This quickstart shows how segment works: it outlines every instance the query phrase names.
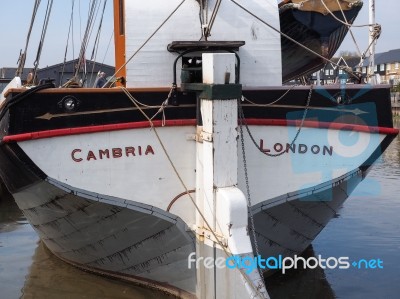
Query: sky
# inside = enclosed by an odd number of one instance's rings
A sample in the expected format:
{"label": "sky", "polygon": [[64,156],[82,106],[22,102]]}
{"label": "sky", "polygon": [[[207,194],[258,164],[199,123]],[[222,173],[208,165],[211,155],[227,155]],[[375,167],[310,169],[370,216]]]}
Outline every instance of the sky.
{"label": "sky", "polygon": [[[400,20],[399,16],[400,10],[400,0],[375,0],[375,19],[376,23],[380,24],[382,28],[381,34],[376,45],[376,53],[386,52],[387,51],[400,48],[400,34],[399,30],[400,24]],[[356,38],[357,44],[359,45],[361,52],[365,51],[369,44],[368,39],[369,35],[367,27],[357,28],[353,26],[352,31]],[[363,0],[364,4],[359,14],[354,23],[354,25],[360,25],[369,24],[369,0]],[[350,35],[348,34],[338,52],[345,50],[355,52],[356,48],[355,44]]]}
{"label": "sky", "polygon": [[[73,41],[71,32],[70,35],[67,52],[67,61],[78,57],[82,40],[85,30],[88,17],[89,5],[91,1],[87,0],[54,0],[50,18],[41,56],[39,63],[39,68],[63,62],[67,44],[67,40],[71,17],[72,5],[74,3],[73,23]],[[25,49],[28,31],[31,21],[35,0],[16,0],[12,1],[0,0],[0,18],[2,22],[0,33],[0,67],[16,67],[19,55],[21,49]],[[100,44],[97,51],[96,61],[114,65],[113,22],[112,0],[108,0],[106,6],[100,37]],[[27,52],[27,58],[25,66],[31,68],[35,60],[42,31],[45,13],[48,1],[42,0],[38,11],[32,31]],[[93,50],[93,42],[97,33],[99,21],[102,13],[104,0],[101,0],[98,7],[93,29],[87,50],[86,58],[89,59]],[[109,47],[110,38],[112,39]]]}
{"label": "sky", "polygon": [[[90,0],[54,0],[54,2],[42,53],[39,64],[39,68],[59,63],[64,60],[72,8],[74,2],[73,37],[73,44],[71,33],[68,47],[67,60],[78,57],[81,39],[84,34]],[[25,45],[35,0],[20,0],[8,1],[2,0],[0,6],[0,18],[2,22],[2,28],[0,32],[0,67],[16,67],[20,51]],[[400,35],[399,31],[400,23],[398,16],[400,12],[400,0],[375,0],[376,10],[376,22],[382,25],[382,32],[375,49],[377,53],[400,48]],[[112,7],[112,0],[108,0],[101,33],[100,44],[96,57],[98,62],[114,65],[114,56],[113,39],[109,42],[113,32]],[[40,38],[47,1],[42,0],[32,32],[28,49],[26,67],[32,67],[35,59]],[[367,48],[368,42],[368,29],[364,27],[352,29],[361,52]],[[368,6],[369,0],[364,0],[364,5],[355,22],[356,25],[368,24]],[[349,33],[338,52],[347,51],[356,52],[356,47]],[[99,7],[91,40],[92,42],[96,34],[103,4],[102,0]],[[93,43],[89,43],[86,58],[90,58],[93,48]]]}

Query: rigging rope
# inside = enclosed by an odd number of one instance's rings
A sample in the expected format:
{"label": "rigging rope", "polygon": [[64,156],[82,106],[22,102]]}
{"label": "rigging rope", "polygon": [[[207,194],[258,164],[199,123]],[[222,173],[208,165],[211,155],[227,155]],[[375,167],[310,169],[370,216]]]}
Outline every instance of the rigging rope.
{"label": "rigging rope", "polygon": [[207,40],[206,32],[209,20],[208,15],[208,0],[197,0],[200,4],[200,9],[199,13],[201,29],[201,36],[200,40],[205,39],[203,40]]}
{"label": "rigging rope", "polygon": [[93,47],[90,59],[92,62],[91,78],[90,80],[92,81],[94,72],[94,69],[96,64],[96,60],[99,44],[100,40],[101,32],[105,10],[107,4],[107,0],[104,0],[104,2],[101,17],[98,26],[97,32],[93,46]]}
{"label": "rigging rope", "polygon": [[110,36],[106,50],[103,57],[102,63],[103,65],[106,58],[111,42],[114,35],[114,31],[112,31]]}
{"label": "rigging rope", "polygon": [[[359,25],[349,24],[346,19],[345,21],[344,21],[336,17],[334,14],[328,7],[325,3],[324,0],[320,0],[323,5],[330,15],[337,21],[348,27],[367,27],[375,25],[373,24],[365,24]],[[342,10],[340,6],[339,4],[340,9]]]}
{"label": "rigging rope", "polygon": [[380,36],[381,32],[381,25],[377,24],[376,24],[372,26],[372,32],[370,33],[372,36],[373,37],[370,43],[367,48],[364,52],[361,57],[362,59],[359,64],[359,66],[361,66],[366,57],[366,55],[369,50],[376,41]]}
{"label": "rigging rope", "polygon": [[199,0],[200,9],[199,13],[200,25],[202,35],[201,39],[204,35],[204,30],[203,30],[205,23],[206,25],[205,21],[204,12],[205,14],[204,9],[204,7],[203,0]]}
{"label": "rigging rope", "polygon": [[62,84],[64,73],[66,62],[68,50],[69,42],[69,38],[71,30],[71,27],[73,31],[73,22],[74,8],[74,4],[75,0],[73,0],[72,3],[71,13],[70,18],[70,22],[68,31],[67,40],[65,51],[63,64],[61,77],[60,78],[59,86],[63,85]]}
{"label": "rigging rope", "polygon": [[35,60],[33,64],[34,65],[33,72],[33,81],[34,83],[36,79],[37,69],[39,65],[40,60],[43,46],[44,45],[44,41],[46,34],[50,17],[53,3],[53,0],[48,0],[44,22],[43,24],[41,36],[37,52],[37,55]]}
{"label": "rigging rope", "polygon": [[222,0],[217,0],[211,15],[210,18],[210,20],[207,25],[205,29],[205,31],[204,36],[207,41],[207,39],[210,35],[211,37],[211,32],[214,22],[219,10]]}
{"label": "rigging rope", "polygon": [[[84,63],[86,63],[85,58],[86,49],[88,44],[90,32],[92,26],[95,13],[96,12],[97,0],[92,0],[90,6],[88,13],[88,19],[81,46],[78,63],[77,64],[74,76],[75,81],[77,81],[79,72],[81,69]],[[84,81],[80,83],[83,85]]]}
{"label": "rigging rope", "polygon": [[41,0],[36,0],[34,6],[32,15],[31,20],[30,26],[28,32],[26,42],[24,51],[22,53],[22,49],[18,60],[19,63],[16,72],[16,76],[21,77],[25,65],[26,59],[27,48],[28,48],[30,37],[34,23],[38,9],[40,5]]}
{"label": "rigging rope", "polygon": [[116,74],[117,74],[134,58],[137,54],[153,37],[164,25],[175,13],[183,4],[186,0],[182,0],[178,5],[170,14],[156,29],[145,41],[129,58],[109,79],[103,87],[109,85],[107,84],[116,79]]}
{"label": "rigging rope", "polygon": [[[342,66],[323,56],[302,44],[289,36],[273,26],[268,23],[250,11],[234,0],[230,0],[230,1],[249,14],[274,31],[307,51],[327,62],[328,62],[335,66],[348,72],[348,70],[345,70]],[[349,76],[350,75],[355,78],[358,79],[358,75],[357,77],[353,72],[349,72]]]}
{"label": "rigging rope", "polygon": [[[361,58],[362,54],[361,51],[353,33],[352,28],[352,24],[349,23],[343,10],[339,2],[339,0],[336,0],[339,8],[340,8],[341,13],[345,22],[350,25],[347,26],[348,30],[349,31],[353,41],[357,49],[357,51]],[[326,5],[325,4],[325,3],[322,4]],[[331,15],[333,15],[332,12]],[[323,0],[321,1],[323,2]]]}
{"label": "rigging rope", "polygon": [[[361,58],[359,63],[358,66],[360,67],[363,63],[366,57],[366,53],[368,52],[372,45],[380,37],[381,29],[381,25],[377,24],[369,24],[359,25],[349,24],[341,7],[338,1],[339,6],[345,21],[343,21],[336,17],[334,14],[328,7],[325,3],[324,0],[321,0],[321,2],[330,15],[336,20],[346,26],[347,26],[351,34],[354,43],[356,47]],[[356,40],[351,29],[351,27],[372,27],[372,32],[371,34],[373,38],[371,42],[368,46],[366,50],[362,53]]]}

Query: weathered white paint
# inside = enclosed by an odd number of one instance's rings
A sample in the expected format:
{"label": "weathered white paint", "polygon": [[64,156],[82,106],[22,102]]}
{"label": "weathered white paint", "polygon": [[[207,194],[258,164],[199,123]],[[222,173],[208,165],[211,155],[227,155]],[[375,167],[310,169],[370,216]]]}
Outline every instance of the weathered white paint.
{"label": "weathered white paint", "polygon": [[[241,60],[241,83],[245,86],[262,86],[281,85],[281,59],[280,36],[265,25],[229,1],[223,1],[221,5],[209,38],[210,41],[245,41],[246,45],[242,47],[239,52]],[[167,45],[173,41],[198,41],[201,37],[201,25],[199,19],[199,3],[195,0],[187,0],[167,22],[133,58],[127,65],[127,87],[153,87],[170,86],[173,80],[172,75],[173,63],[178,54],[167,52]],[[136,0],[132,1],[125,1],[126,33],[126,59],[130,58],[137,51],[178,5],[182,0],[151,0],[143,1]],[[238,0],[239,3],[279,30],[279,15],[276,0],[254,0],[250,1]],[[209,5],[210,10],[215,6],[215,0],[210,0]],[[180,78],[180,63],[177,65],[177,77]]]}
{"label": "weathered white paint", "polygon": [[[342,176],[356,169],[366,161],[379,146],[385,135],[362,132],[354,132],[339,130],[311,128],[302,128],[296,143],[296,153],[289,152],[277,157],[269,157],[260,152],[254,145],[245,130],[245,147],[248,171],[253,204],[285,194],[298,191],[330,181]],[[264,139],[264,149],[270,149],[272,154],[276,154],[273,146],[278,143],[284,146],[292,141],[297,131],[296,127],[250,126],[250,131],[257,142]],[[240,147],[239,154],[239,187],[245,191],[242,152]],[[322,150],[323,146],[333,147],[333,155],[323,154]],[[307,144],[308,150],[305,154],[298,153],[299,144]],[[352,148],[352,143],[343,143],[348,137],[356,144],[365,146],[357,149]],[[310,150],[313,145],[319,145],[321,149],[320,154],[313,154]],[[345,156],[346,148],[351,150]],[[344,136],[343,140],[338,135]],[[274,186],[269,188],[266,186]]]}
{"label": "weathered white paint", "polygon": [[[185,191],[174,172],[163,151],[154,133],[150,128],[96,133],[35,140],[20,143],[21,147],[42,170],[50,177],[73,187],[101,194],[118,197],[128,200],[149,204],[165,210],[174,197]],[[187,140],[186,136],[195,132],[195,127],[168,127],[158,128],[158,132],[167,150],[179,172],[190,189],[194,189],[195,173],[195,142]],[[121,158],[99,158],[98,150],[102,149],[123,148],[130,146],[135,147],[135,156],[126,157],[125,152]],[[183,210],[176,212],[188,223],[195,223],[193,205],[186,197],[178,199]],[[86,161],[87,153],[91,150],[96,154],[97,160]],[[83,151],[75,154],[75,158],[83,158],[81,162],[73,161],[71,154],[74,149],[80,149]],[[145,155],[146,145],[151,145],[154,153]],[[139,155],[139,146],[142,146],[142,156]]]}
{"label": "weathered white paint", "polygon": [[[145,203],[165,209],[173,198],[184,190],[174,173],[151,129],[146,128],[42,139],[20,142],[18,144],[39,168],[50,177],[68,185],[93,192]],[[335,152],[336,144],[332,144],[334,156],[314,155],[309,150],[306,154],[286,153],[279,157],[268,157],[258,151],[245,132],[245,147],[253,204],[337,178],[359,167],[372,153],[383,139],[385,135],[362,133],[355,133],[357,138],[370,140],[368,147],[360,150],[358,155],[348,158],[342,156]],[[196,171],[200,166],[196,164],[196,152],[204,149],[195,146],[196,142],[187,140],[187,134],[195,134],[195,127],[165,127],[157,129],[175,165],[189,189],[195,189],[196,184]],[[74,149],[83,149],[79,157],[84,158],[89,150],[109,149],[130,146],[145,146],[151,144],[156,155],[115,158],[77,162],[72,161],[71,154]],[[257,142],[264,138],[264,148],[272,149],[275,143],[290,143],[297,128],[274,126],[249,126]],[[341,134],[341,131],[326,129],[303,128],[296,143],[310,145],[317,143],[322,146],[321,140],[329,141],[327,136]],[[194,208],[187,195],[179,199],[179,206],[173,206],[174,213],[180,216],[190,225],[195,223]],[[245,189],[241,149],[239,149],[238,183],[241,190]],[[203,179],[213,180],[213,172]],[[229,164],[226,160],[225,165]]]}
{"label": "weathered white paint", "polygon": [[[234,83],[235,77],[235,54],[231,53],[202,53],[202,65],[203,83],[208,84],[217,84]],[[226,74],[228,74],[228,82],[225,82]]]}
{"label": "weathered white paint", "polygon": [[[234,255],[244,258],[254,258],[253,250],[248,232],[248,210],[246,198],[241,190],[236,187],[224,187],[216,189],[216,204],[217,232],[227,238],[229,251]],[[270,298],[265,288],[263,280],[256,269],[247,274],[237,269],[228,269],[218,269],[216,273],[216,279],[218,291],[219,292],[217,298]],[[218,254],[226,258],[226,254]],[[221,286],[227,286],[223,290]]]}
{"label": "weathered white paint", "polygon": [[[196,201],[202,206],[201,212],[205,219],[197,218],[196,226],[212,232],[221,237],[217,243],[214,237],[209,239],[200,235],[197,240],[196,253],[197,259],[210,258],[216,260],[218,256],[227,259],[230,254],[245,256],[253,258],[252,246],[248,232],[248,210],[246,198],[241,190],[237,188],[237,171],[238,167],[237,152],[237,126],[238,122],[237,99],[222,100],[216,99],[200,99],[200,105],[202,117],[202,135],[212,137],[197,143],[197,147],[202,147],[198,161],[197,175],[203,177],[199,180],[202,184],[196,188],[203,191],[197,193]],[[258,271],[254,268],[250,275],[237,268],[231,269],[227,267],[204,267],[202,263],[197,270],[198,281],[197,286],[197,298],[269,298]],[[235,57],[231,54],[203,54],[203,79],[209,84],[218,84],[224,83],[225,71],[232,72],[231,76],[235,77]],[[221,240],[228,240],[228,247],[221,246]]]}

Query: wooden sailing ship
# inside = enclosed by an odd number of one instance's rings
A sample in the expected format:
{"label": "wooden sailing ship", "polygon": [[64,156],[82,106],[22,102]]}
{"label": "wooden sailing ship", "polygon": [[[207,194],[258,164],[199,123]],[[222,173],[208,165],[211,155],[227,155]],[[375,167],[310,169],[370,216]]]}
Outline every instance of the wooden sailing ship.
{"label": "wooden sailing ship", "polygon": [[115,0],[116,77],[120,78],[116,88],[57,88],[50,82],[29,89],[11,88],[6,91],[1,113],[0,175],[20,208],[47,247],[64,261],[89,271],[136,282],[185,298],[268,298],[262,275],[270,269],[224,263],[220,267],[207,261],[264,258],[281,256],[290,257],[303,252],[336,213],[345,200],[367,173],[371,166],[399,132],[393,128],[390,106],[390,90],[384,86],[375,87],[356,85],[346,88],[282,87],[281,37],[263,23],[279,28],[280,17],[276,0],[267,0],[211,2],[190,0],[171,0],[127,1]]}
{"label": "wooden sailing ship", "polygon": [[363,2],[358,0],[337,0],[314,1],[286,0],[279,3],[280,25],[280,29],[283,34],[281,38],[282,52],[282,77],[284,83],[312,73],[322,68],[336,53],[363,5]]}

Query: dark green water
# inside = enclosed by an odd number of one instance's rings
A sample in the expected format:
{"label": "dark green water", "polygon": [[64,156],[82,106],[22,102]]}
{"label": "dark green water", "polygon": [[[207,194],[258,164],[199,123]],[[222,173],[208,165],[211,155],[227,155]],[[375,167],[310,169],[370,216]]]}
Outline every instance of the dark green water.
{"label": "dark green water", "polygon": [[[295,270],[283,275],[276,274],[267,280],[267,286],[272,299],[298,298],[303,299],[359,298],[368,299],[382,298],[395,299],[400,298],[400,139],[398,136],[370,173],[367,179],[360,184],[341,210],[338,218],[333,219],[313,243],[313,247],[306,252],[307,256],[339,257],[348,256],[350,260],[371,259],[379,259],[383,261],[383,269],[333,269]],[[0,299],[30,298],[49,299],[57,298],[86,299],[108,298],[112,299],[127,298],[139,299],[144,298],[166,298],[161,294],[126,283],[105,278],[81,271],[55,258],[39,241],[37,236],[11,199],[3,196],[0,200]],[[395,123],[399,127],[400,123]]]}

